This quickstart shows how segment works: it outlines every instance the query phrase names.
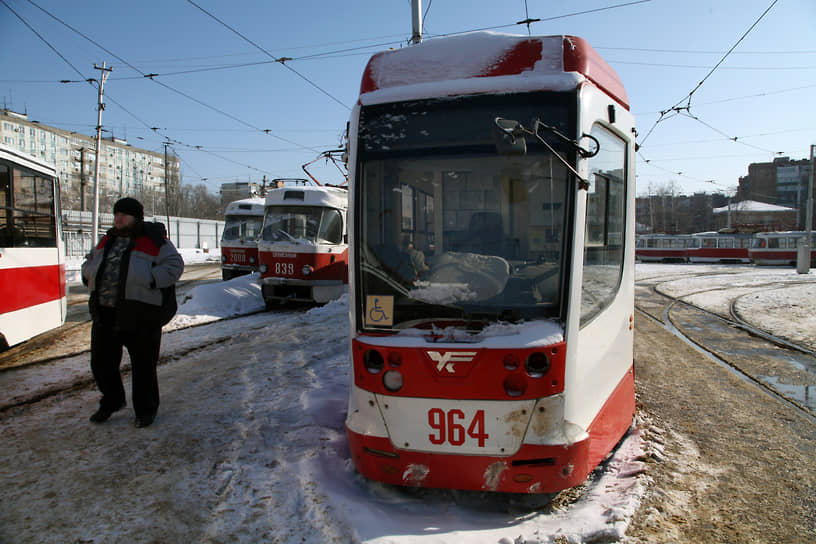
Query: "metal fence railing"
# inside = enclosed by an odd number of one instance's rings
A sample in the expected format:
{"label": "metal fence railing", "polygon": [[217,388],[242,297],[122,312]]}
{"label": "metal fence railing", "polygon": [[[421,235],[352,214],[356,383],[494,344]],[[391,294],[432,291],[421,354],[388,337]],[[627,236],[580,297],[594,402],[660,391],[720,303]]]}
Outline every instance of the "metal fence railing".
{"label": "metal fence railing", "polygon": [[[169,217],[169,225],[167,216],[146,216],[145,221],[163,223],[168,230],[170,240],[178,248],[214,249],[220,247],[220,240],[224,226],[224,221],[191,218]],[[62,226],[66,249],[66,257],[80,257],[86,255],[94,244],[92,237],[92,229],[93,223],[92,212],[64,211],[62,215]],[[103,235],[113,224],[113,213],[99,213],[99,236]]]}

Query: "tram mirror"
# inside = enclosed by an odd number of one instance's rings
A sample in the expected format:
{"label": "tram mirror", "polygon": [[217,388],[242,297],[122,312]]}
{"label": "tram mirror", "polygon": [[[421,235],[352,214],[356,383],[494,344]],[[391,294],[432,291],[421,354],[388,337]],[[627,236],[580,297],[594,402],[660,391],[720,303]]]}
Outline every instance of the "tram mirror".
{"label": "tram mirror", "polygon": [[493,130],[496,147],[498,153],[504,155],[525,155],[527,150],[526,145],[526,140],[524,136],[524,129],[518,121],[498,117],[495,118]]}

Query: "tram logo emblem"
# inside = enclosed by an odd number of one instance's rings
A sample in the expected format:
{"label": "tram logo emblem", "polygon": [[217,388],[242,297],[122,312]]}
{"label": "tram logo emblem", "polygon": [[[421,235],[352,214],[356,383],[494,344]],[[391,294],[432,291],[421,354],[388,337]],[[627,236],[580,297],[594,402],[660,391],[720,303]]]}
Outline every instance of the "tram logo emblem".
{"label": "tram logo emblem", "polygon": [[454,375],[458,373],[456,363],[469,363],[473,361],[477,353],[476,351],[448,351],[444,352],[432,351],[425,352],[431,360],[436,363],[435,368],[438,374],[443,374]]}

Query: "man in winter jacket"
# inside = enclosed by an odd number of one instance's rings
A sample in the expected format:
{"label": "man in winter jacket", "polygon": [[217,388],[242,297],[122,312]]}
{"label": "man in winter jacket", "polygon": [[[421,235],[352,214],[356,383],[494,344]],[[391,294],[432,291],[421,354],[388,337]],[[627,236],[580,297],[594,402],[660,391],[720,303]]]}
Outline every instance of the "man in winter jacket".
{"label": "man in winter jacket", "polygon": [[123,346],[128,349],[132,370],[132,399],[136,428],[153,424],[159,404],[157,371],[162,325],[166,324],[175,312],[176,304],[173,287],[183,272],[184,263],[176,248],[166,239],[164,226],[159,223],[145,223],[143,209],[139,201],[128,197],[118,200],[114,207],[114,225],[88,255],[82,266],[82,279],[89,289],[89,305],[92,318],[91,349],[91,369],[98,388],[102,395],[98,409],[89,420],[100,424],[125,405],[125,392],[119,370]]}

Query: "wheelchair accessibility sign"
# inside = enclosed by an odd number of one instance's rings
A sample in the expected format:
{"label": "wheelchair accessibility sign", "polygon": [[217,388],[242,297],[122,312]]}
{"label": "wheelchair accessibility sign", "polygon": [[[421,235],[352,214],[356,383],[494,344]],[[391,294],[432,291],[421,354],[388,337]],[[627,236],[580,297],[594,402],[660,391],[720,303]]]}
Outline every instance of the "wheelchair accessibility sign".
{"label": "wheelchair accessibility sign", "polygon": [[365,321],[367,326],[377,327],[378,326],[393,326],[393,312],[394,300],[393,296],[366,295],[366,300]]}

